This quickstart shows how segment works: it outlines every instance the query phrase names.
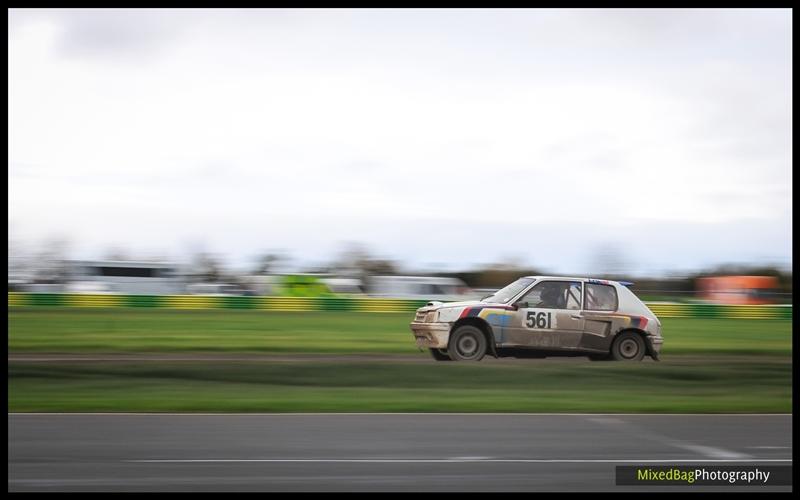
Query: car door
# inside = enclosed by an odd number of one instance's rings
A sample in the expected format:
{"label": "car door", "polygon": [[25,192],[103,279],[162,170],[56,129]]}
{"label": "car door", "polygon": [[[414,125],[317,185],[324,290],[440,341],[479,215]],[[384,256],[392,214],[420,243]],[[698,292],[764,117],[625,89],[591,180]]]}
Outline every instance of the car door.
{"label": "car door", "polygon": [[515,313],[507,330],[506,338],[507,346],[525,347],[547,349],[574,349],[578,347],[584,330],[584,319],[581,313],[582,301],[582,282],[562,280],[541,280],[516,302],[521,305]]}
{"label": "car door", "polygon": [[610,345],[615,323],[618,325],[625,317],[617,314],[619,301],[617,292],[614,286],[607,282],[590,282],[585,283],[584,294],[584,316],[585,320],[584,333],[581,343],[581,347],[590,350],[607,351]]}

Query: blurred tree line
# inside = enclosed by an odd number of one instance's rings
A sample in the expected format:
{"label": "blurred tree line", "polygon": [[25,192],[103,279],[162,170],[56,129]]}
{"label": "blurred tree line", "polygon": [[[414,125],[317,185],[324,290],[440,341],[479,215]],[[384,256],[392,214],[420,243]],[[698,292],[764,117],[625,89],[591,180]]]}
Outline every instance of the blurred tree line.
{"label": "blurred tree line", "polygon": [[[397,261],[375,255],[363,244],[352,242],[345,245],[340,252],[323,264],[304,266],[291,266],[291,258],[286,251],[278,250],[257,253],[249,269],[232,270],[226,265],[222,255],[206,251],[202,246],[193,249],[181,272],[192,282],[244,284],[244,275],[263,275],[287,273],[319,273],[359,279],[366,285],[372,276],[389,275],[420,275],[458,278],[472,289],[497,289],[525,275],[554,275],[581,276],[585,273],[562,273],[524,265],[521,258],[508,258],[500,262],[487,264],[470,270],[451,272],[423,272],[405,267]],[[698,289],[698,281],[700,277],[737,275],[770,276],[777,278],[777,293],[785,296],[786,301],[791,301],[792,285],[792,272],[772,265],[725,264],[693,272],[675,273],[660,278],[640,277],[624,271],[632,267],[628,258],[617,249],[608,246],[599,248],[591,267],[598,271],[590,277],[634,282],[632,289],[641,295],[654,294],[664,298],[693,295]],[[68,279],[69,244],[64,238],[55,238],[45,241],[37,250],[9,237],[9,284],[20,282],[47,284],[65,283]],[[108,260],[139,260],[164,261],[163,256],[132,256],[118,248],[111,248],[103,257]]]}
{"label": "blurred tree line", "polygon": [[[660,294],[666,296],[662,298],[694,295],[698,290],[698,281],[700,277],[723,276],[771,276],[776,278],[778,285],[774,292],[787,301],[791,301],[792,287],[792,272],[782,270],[776,266],[761,265],[724,264],[703,270],[655,278],[622,273],[610,273],[596,274],[585,276],[620,281],[628,281],[633,283],[632,289],[639,294]],[[437,276],[445,276],[459,278],[472,288],[499,288],[522,276],[531,275],[551,275],[584,276],[586,273],[555,273],[535,268],[523,267],[515,268],[487,266],[480,269],[450,273],[438,273]]]}

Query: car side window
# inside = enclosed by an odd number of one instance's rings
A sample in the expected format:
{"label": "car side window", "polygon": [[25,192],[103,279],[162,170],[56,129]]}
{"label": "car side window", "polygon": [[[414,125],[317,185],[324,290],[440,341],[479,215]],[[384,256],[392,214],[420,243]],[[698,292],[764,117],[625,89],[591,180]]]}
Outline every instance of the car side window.
{"label": "car side window", "polygon": [[618,301],[616,290],[613,286],[601,284],[586,283],[586,310],[609,311],[614,311],[617,309]]}
{"label": "car side window", "polygon": [[581,308],[582,285],[581,282],[571,282],[567,291],[566,302],[566,309],[571,310],[580,310]]}
{"label": "car side window", "polygon": [[529,308],[558,309],[566,309],[579,310],[581,293],[580,283],[561,281],[545,281],[537,284],[520,300],[527,302]]}

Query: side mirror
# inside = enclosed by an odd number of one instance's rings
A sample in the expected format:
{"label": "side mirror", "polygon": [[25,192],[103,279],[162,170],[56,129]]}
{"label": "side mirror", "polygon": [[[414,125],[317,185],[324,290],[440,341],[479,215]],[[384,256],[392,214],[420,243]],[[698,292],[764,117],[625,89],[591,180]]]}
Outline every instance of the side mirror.
{"label": "side mirror", "polygon": [[528,302],[524,301],[520,301],[513,304],[514,308],[518,310],[518,309],[523,308],[528,308],[529,306]]}

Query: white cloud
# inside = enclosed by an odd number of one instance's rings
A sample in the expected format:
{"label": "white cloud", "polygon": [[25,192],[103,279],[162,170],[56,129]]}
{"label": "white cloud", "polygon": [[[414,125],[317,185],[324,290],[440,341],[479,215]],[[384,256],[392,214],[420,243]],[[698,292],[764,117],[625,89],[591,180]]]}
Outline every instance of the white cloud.
{"label": "white cloud", "polygon": [[[509,244],[535,264],[569,269],[593,245],[628,238],[633,232],[659,235],[678,265],[718,257],[719,261],[775,257],[789,262],[791,186],[790,11],[334,11],[320,10],[196,11],[11,11],[9,25],[9,208],[12,233],[40,240],[55,231],[66,232],[83,251],[111,244],[178,249],[189,239],[204,240],[240,259],[264,247],[281,247],[317,260],[341,241],[360,240],[391,256],[411,262],[485,262],[509,253]],[[681,228],[707,227],[740,235],[756,224],[769,233],[770,250],[680,238]],[[500,222],[518,233],[510,238],[495,229]],[[645,265],[650,262],[646,246],[634,257]],[[543,243],[535,228],[544,229],[552,241]]]}

